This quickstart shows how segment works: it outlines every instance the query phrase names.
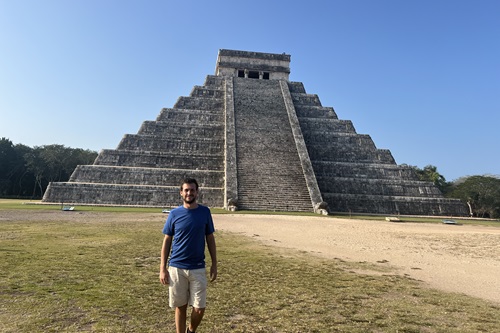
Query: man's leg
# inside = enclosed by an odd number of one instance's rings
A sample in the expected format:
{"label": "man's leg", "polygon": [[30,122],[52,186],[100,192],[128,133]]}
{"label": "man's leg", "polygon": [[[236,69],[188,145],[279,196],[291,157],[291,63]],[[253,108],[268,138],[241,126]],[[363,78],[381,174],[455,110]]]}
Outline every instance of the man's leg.
{"label": "man's leg", "polygon": [[206,304],[207,281],[205,268],[200,269],[191,270],[189,275],[190,281],[190,304],[193,308],[191,314],[191,319],[189,329],[190,331],[195,332],[197,328],[200,324],[204,315]]}
{"label": "man's leg", "polygon": [[189,327],[189,330],[194,333],[201,322],[204,315],[205,309],[206,308],[197,308],[193,307],[192,310],[191,315],[191,319]]}
{"label": "man's leg", "polygon": [[186,329],[187,308],[189,301],[189,284],[187,276],[185,270],[170,266],[169,269],[169,304],[171,308],[175,308],[175,317],[176,329],[177,333],[185,333]]}
{"label": "man's leg", "polygon": [[175,312],[176,333],[185,333],[186,331],[186,327],[187,309],[188,305],[187,304],[185,305],[180,307],[176,307]]}

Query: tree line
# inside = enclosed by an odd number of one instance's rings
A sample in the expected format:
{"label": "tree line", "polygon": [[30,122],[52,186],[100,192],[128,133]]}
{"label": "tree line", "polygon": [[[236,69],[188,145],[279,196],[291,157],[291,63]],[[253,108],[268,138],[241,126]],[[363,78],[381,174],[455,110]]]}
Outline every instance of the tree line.
{"label": "tree line", "polygon": [[[88,165],[93,163],[97,155],[95,151],[71,148],[58,144],[30,147],[20,144],[14,145],[8,138],[0,138],[0,197],[7,198],[27,198],[38,199],[42,198],[49,182],[67,182],[77,165]],[[444,176],[440,174],[435,166],[429,165],[421,169],[415,166],[410,166],[415,172],[420,180],[434,183],[446,197],[459,199],[467,205],[472,216],[491,218],[500,218],[500,178],[496,176],[466,176],[452,182],[447,182]]]}
{"label": "tree line", "polygon": [[97,152],[89,150],[71,148],[56,144],[31,147],[21,144],[14,145],[8,138],[0,138],[0,197],[7,198],[22,198],[41,199],[50,181],[51,182],[61,182],[68,181],[73,171],[77,165],[85,165],[92,164],[97,156]]}
{"label": "tree line", "polygon": [[459,199],[468,206],[470,215],[475,217],[490,218],[500,218],[500,178],[497,176],[478,175],[462,177],[452,182],[447,182],[444,176],[440,174],[435,166],[429,165],[421,169],[415,166],[411,166],[414,170],[420,180],[434,183],[446,197]]}

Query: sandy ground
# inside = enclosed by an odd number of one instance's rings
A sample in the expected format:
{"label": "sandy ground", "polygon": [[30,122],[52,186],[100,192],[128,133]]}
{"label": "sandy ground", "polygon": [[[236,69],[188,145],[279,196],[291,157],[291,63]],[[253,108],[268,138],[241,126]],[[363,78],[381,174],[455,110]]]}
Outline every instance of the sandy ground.
{"label": "sandy ground", "polygon": [[314,255],[356,262],[366,262],[392,269],[393,273],[407,276],[422,281],[431,287],[451,292],[457,292],[484,299],[500,304],[500,228],[493,227],[418,223],[403,223],[315,217],[241,215],[213,215],[216,229],[250,236],[267,244],[309,252]]}
{"label": "sandy ground", "polygon": [[[500,304],[500,227],[494,227],[416,223],[402,223],[321,217],[243,215],[230,214],[213,216],[216,229],[248,236],[270,245],[299,250],[328,258],[337,258],[352,262],[367,262],[390,270],[391,274],[405,275],[423,282],[434,288],[452,292],[457,292],[484,299]],[[0,221],[58,221],[65,220],[78,222],[134,220],[141,222],[158,220],[162,227],[166,214],[109,213],[46,211],[18,211],[0,211]],[[371,271],[362,273],[376,274]]]}

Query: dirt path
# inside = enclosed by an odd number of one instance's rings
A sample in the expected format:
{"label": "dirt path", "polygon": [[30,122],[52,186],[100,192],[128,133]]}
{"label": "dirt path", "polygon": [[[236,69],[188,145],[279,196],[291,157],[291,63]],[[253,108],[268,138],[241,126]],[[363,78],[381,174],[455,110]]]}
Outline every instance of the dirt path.
{"label": "dirt path", "polygon": [[267,244],[306,251],[329,258],[338,258],[349,261],[366,262],[393,268],[396,273],[423,281],[432,287],[447,291],[462,293],[500,303],[500,228],[477,226],[413,223],[401,223],[345,219],[330,219],[321,217],[273,216],[245,215],[214,215],[214,222],[217,229],[242,234],[256,238]]}

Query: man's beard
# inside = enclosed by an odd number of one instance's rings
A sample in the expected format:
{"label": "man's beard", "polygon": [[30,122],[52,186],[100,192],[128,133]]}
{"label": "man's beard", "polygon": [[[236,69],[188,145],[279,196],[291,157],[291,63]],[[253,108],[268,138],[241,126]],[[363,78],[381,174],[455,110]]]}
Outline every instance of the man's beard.
{"label": "man's beard", "polygon": [[194,197],[184,198],[183,197],[183,201],[188,204],[191,204],[195,202],[196,201],[196,197],[192,196]]}

